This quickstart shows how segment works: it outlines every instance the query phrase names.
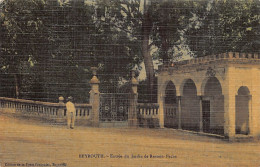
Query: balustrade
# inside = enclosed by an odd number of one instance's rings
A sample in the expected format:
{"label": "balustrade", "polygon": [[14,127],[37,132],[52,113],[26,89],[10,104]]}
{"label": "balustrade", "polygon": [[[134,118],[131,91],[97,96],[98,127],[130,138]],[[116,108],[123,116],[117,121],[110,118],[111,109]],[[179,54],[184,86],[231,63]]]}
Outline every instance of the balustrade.
{"label": "balustrade", "polygon": [[76,110],[76,117],[79,118],[84,118],[89,117],[91,112],[91,108],[92,108],[90,104],[75,104]]}
{"label": "balustrade", "polygon": [[[54,118],[66,118],[66,107],[64,103],[55,103],[36,101],[10,98],[0,97],[0,108],[4,110],[6,109],[10,109],[17,113],[21,113],[25,115],[37,115],[41,117]],[[89,118],[91,114],[92,107],[91,104],[75,104],[76,110],[76,118],[83,119]]]}
{"label": "balustrade", "polygon": [[138,109],[137,111],[140,113],[138,114],[144,118],[154,118],[158,117],[159,111],[159,105],[156,103],[138,103],[137,107]]}
{"label": "balustrade", "polygon": [[165,107],[165,114],[168,118],[172,118],[176,117],[177,113],[177,106],[169,105],[171,104],[166,104]]}

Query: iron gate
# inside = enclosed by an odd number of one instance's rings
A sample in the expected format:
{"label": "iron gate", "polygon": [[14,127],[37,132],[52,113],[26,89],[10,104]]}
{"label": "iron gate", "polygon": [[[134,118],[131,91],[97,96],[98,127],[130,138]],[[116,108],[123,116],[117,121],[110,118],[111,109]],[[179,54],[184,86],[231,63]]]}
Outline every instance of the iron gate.
{"label": "iron gate", "polygon": [[100,104],[99,117],[100,121],[127,121],[128,119],[129,100],[129,94],[123,93],[101,93],[100,96]]}

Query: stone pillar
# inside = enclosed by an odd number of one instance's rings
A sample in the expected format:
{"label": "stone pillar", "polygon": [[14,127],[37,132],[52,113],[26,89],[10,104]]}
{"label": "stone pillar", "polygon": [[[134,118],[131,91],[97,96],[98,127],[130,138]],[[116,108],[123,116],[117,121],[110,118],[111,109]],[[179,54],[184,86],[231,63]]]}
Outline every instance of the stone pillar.
{"label": "stone pillar", "polygon": [[249,114],[248,112],[249,116],[249,121],[248,119],[249,123],[248,121],[249,135],[255,136],[254,135],[254,128],[253,113],[254,113],[252,109],[253,105],[252,107],[252,95],[249,95],[248,98],[248,110]]}
{"label": "stone pillar", "polygon": [[[237,80],[235,76],[232,74],[236,73],[236,71],[234,67],[227,67],[225,73],[225,78],[224,83],[220,86],[222,86],[222,90],[224,97],[224,136],[230,140],[233,140],[235,137],[235,120],[236,114],[235,116],[236,104],[236,99],[235,99],[237,92],[236,83],[237,85]],[[229,54],[230,56],[233,54]]]}
{"label": "stone pillar", "polygon": [[182,113],[181,108],[181,96],[177,96],[178,104],[178,129],[182,129],[181,124],[181,111]]}
{"label": "stone pillar", "polygon": [[225,94],[224,97],[225,100],[224,101],[224,133],[225,137],[229,138],[231,141],[235,136],[235,101],[235,93],[230,91],[229,90],[229,94]]}
{"label": "stone pillar", "polygon": [[59,104],[58,102],[59,106],[57,113],[57,120],[58,122],[62,122],[64,117],[64,107],[65,109],[64,97],[60,96],[59,99]]}
{"label": "stone pillar", "polygon": [[92,67],[93,75],[92,79],[90,81],[91,86],[90,97],[90,103],[92,106],[91,119],[92,117],[92,126],[94,126],[98,127],[99,125],[99,111],[100,99],[99,84],[100,82],[96,76],[97,67],[96,69],[96,67]]}
{"label": "stone pillar", "polygon": [[137,119],[137,105],[138,95],[137,88],[138,82],[136,78],[135,77],[135,72],[133,69],[132,73],[131,84],[130,101],[130,105],[128,115],[128,126],[131,127],[136,127],[138,126]]}
{"label": "stone pillar", "polygon": [[203,110],[202,106],[202,102],[203,98],[202,96],[199,96],[200,104],[200,111],[199,115],[200,113],[199,117],[200,115],[199,122],[199,131],[202,132],[203,132],[203,113],[202,108]]}
{"label": "stone pillar", "polygon": [[158,97],[159,109],[159,124],[160,128],[164,128],[164,110],[165,106],[164,108],[165,103],[164,102],[165,98],[161,93]]}

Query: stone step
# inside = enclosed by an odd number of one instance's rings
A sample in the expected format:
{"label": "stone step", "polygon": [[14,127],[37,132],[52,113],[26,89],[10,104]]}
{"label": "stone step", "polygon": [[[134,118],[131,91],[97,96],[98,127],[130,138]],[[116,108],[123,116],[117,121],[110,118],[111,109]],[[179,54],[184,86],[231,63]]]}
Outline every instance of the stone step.
{"label": "stone step", "polygon": [[234,135],[236,136],[232,139],[231,140],[231,141],[240,142],[249,142],[254,141],[257,139],[255,137],[248,135],[236,134],[238,135]]}
{"label": "stone step", "polygon": [[108,121],[103,121],[105,122],[100,122],[99,125],[99,127],[106,128],[115,127],[119,128],[128,127],[128,122],[126,121],[110,121],[112,122]]}

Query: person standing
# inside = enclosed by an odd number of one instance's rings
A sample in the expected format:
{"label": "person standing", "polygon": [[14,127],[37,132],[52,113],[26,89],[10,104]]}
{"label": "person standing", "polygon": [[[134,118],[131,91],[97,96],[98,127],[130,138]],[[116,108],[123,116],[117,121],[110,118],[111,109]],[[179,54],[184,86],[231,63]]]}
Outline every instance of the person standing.
{"label": "person standing", "polygon": [[72,101],[74,99],[71,97],[72,96],[68,97],[68,102],[66,103],[67,115],[67,127],[72,129],[74,128],[75,120],[75,114],[76,110],[75,106]]}

